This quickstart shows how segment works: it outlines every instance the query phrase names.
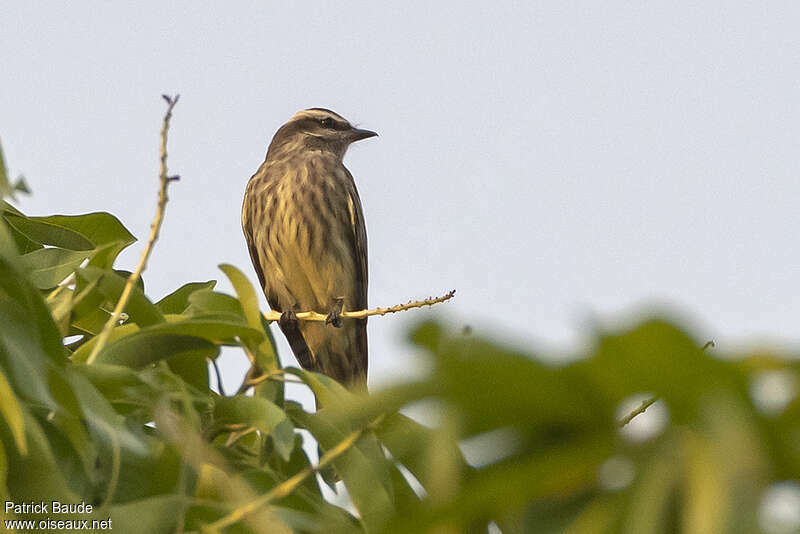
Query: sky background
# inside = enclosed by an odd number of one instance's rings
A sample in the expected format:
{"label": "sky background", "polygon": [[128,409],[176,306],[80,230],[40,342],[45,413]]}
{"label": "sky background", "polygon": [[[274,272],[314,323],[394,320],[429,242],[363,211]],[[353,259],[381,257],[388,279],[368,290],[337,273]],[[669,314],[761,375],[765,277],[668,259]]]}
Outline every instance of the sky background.
{"label": "sky background", "polygon": [[[181,93],[170,132],[169,171],[183,178],[171,186],[165,225],[145,275],[148,293],[155,301],[186,282],[219,279],[218,289],[232,290],[216,265],[231,262],[256,280],[241,231],[240,212],[244,185],[263,160],[273,132],[299,108],[327,107],[381,136],[353,145],[345,160],[360,189],[369,235],[370,305],[386,306],[457,289],[456,299],[429,312],[417,311],[370,320],[370,384],[376,388],[407,375],[418,365],[404,335],[410,325],[432,314],[528,350],[562,354],[578,352],[592,324],[613,325],[645,309],[669,309],[693,328],[699,337],[725,345],[798,342],[800,248],[794,243],[800,222],[800,4],[793,2],[495,2],[478,5],[407,1],[390,6],[379,2],[88,3],[5,2],[0,10],[0,137],[12,177],[22,172],[34,194],[17,203],[29,215],[110,211],[143,241],[156,205],[159,130],[165,106],[159,95]],[[238,385],[244,357],[228,354],[223,369],[230,389]],[[141,241],[120,256],[118,267],[131,269],[142,249]],[[281,337],[282,360],[296,365]]]}

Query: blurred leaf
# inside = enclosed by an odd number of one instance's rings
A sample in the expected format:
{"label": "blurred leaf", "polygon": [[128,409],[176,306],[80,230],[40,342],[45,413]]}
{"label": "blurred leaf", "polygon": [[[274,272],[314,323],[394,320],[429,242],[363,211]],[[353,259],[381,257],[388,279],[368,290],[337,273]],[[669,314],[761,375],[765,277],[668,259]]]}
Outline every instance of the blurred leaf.
{"label": "blurred leaf", "polygon": [[12,184],[8,177],[2,146],[0,146],[0,200],[6,197],[14,198],[14,193],[17,192],[30,193],[26,183],[25,182],[24,177],[20,176],[16,183]]}
{"label": "blurred leaf", "polygon": [[198,282],[188,283],[158,301],[155,305],[163,314],[180,314],[184,312],[189,304],[189,296],[195,292],[201,290],[212,290],[216,284],[216,280],[210,280],[205,282]]}
{"label": "blurred leaf", "polygon": [[[435,349],[433,353],[435,368],[431,381],[441,397],[458,405],[466,416],[463,423],[466,435],[480,433],[496,428],[519,425],[544,427],[548,425],[562,423],[574,427],[606,427],[614,422],[613,405],[598,402],[584,374],[562,372],[525,356],[473,337],[460,336],[446,337],[436,324],[424,324],[416,329],[411,337],[422,346]],[[481,387],[474,387],[477,379]]]}
{"label": "blurred leaf", "polygon": [[47,308],[40,295],[6,259],[0,257],[0,367],[6,372],[6,377],[19,398],[30,401],[34,401],[41,407],[55,408],[55,404],[48,390],[47,378],[51,365],[62,367],[66,364],[65,350],[58,331]]}
{"label": "blurred leaf", "polygon": [[79,365],[73,366],[76,372],[86,377],[98,391],[111,403],[153,403],[158,390],[149,386],[142,378],[140,373],[126,366],[96,363],[89,365]]}
{"label": "blurred leaf", "polygon": [[27,444],[25,436],[24,420],[20,405],[5,376],[0,369],[0,415],[2,415],[10,429],[18,450],[23,455],[27,455]]}
{"label": "blurred leaf", "polygon": [[354,394],[350,392],[342,385],[334,379],[320,373],[313,372],[295,368],[285,368],[284,371],[298,377],[311,389],[315,396],[320,407],[324,406],[329,407],[336,406],[341,403],[351,404],[356,404]]}
{"label": "blurred leaf", "polygon": [[[393,467],[386,458],[381,447],[374,434],[367,432],[357,442],[332,463],[344,481],[354,505],[358,509],[367,532],[377,532],[384,526],[394,512],[394,493],[392,475]],[[293,410],[289,413],[297,422],[310,431],[325,451],[332,449],[345,439],[352,430],[345,427],[331,425],[327,420],[323,409],[312,415],[300,410]]]}
{"label": "blurred leaf", "polygon": [[152,534],[170,534],[174,532],[180,516],[174,512],[186,506],[192,501],[180,495],[168,495],[160,495],[113,506],[111,510],[111,516],[113,529],[120,532],[138,532]]}
{"label": "blurred leaf", "polygon": [[209,376],[208,361],[216,358],[219,353],[219,346],[215,345],[213,350],[208,350],[205,355],[205,359],[198,357],[195,352],[186,352],[172,356],[167,361],[170,370],[178,376],[185,382],[201,391],[207,391],[209,383]]}
{"label": "blurred leaf", "polygon": [[679,422],[688,421],[695,417],[702,397],[707,390],[720,388],[725,389],[735,387],[736,378],[731,367],[714,359],[683,331],[662,320],[649,320],[622,334],[604,336],[600,340],[591,358],[575,366],[591,379],[597,389],[601,389],[612,405],[636,393],[648,391],[663,399],[669,406],[672,414]]}
{"label": "blurred leaf", "polygon": [[[5,452],[5,448],[1,439],[0,442],[0,499],[6,501],[10,500],[10,494],[6,484],[8,473],[8,459]],[[4,506],[0,511],[0,521],[6,517]]]}
{"label": "blurred leaf", "polygon": [[52,314],[53,319],[57,326],[62,337],[66,337],[70,329],[71,310],[73,302],[73,290],[63,285],[57,287],[47,295],[46,300]]}
{"label": "blurred leaf", "polygon": [[[24,413],[24,423],[29,454],[22,456],[16,448],[6,448],[8,474],[6,482],[9,493],[17,502],[28,501],[39,501],[43,498],[55,500],[62,502],[80,502],[81,498],[70,490],[66,480],[62,474],[61,467],[53,453],[50,439],[34,416],[28,413]],[[4,426],[0,424],[0,437],[5,443]]]}
{"label": "blurred leaf", "polygon": [[271,436],[276,449],[284,461],[289,461],[295,443],[294,428],[284,411],[268,400],[260,397],[250,397],[242,395],[238,395],[234,397],[221,397],[216,400],[214,410],[214,419],[216,424],[223,425],[239,423],[254,427],[267,435]]}
{"label": "blurred leaf", "polygon": [[597,442],[589,440],[555,448],[541,454],[506,460],[475,471],[463,481],[463,485],[453,497],[435,506],[433,498],[421,505],[396,516],[390,532],[427,532],[434,526],[453,525],[465,527],[475,521],[487,516],[491,517],[505,510],[515,510],[536,499],[587,491],[595,487],[597,468],[609,453],[610,443],[601,441]]}
{"label": "blurred leaf", "polygon": [[444,442],[437,440],[434,430],[424,426],[402,414],[392,414],[383,421],[376,431],[382,443],[389,451],[394,459],[402,463],[417,479],[426,488],[430,488],[431,482],[429,478],[431,472],[429,464],[429,454],[435,445],[441,453],[452,461],[457,462],[457,466],[460,471],[466,471],[470,469],[466,463],[456,441]]}
{"label": "blurred leaf", "polygon": [[2,148],[2,145],[0,145],[0,200],[6,196],[10,193],[10,185],[8,179],[5,161]]}
{"label": "blurred leaf", "polygon": [[659,448],[643,466],[631,491],[630,499],[622,531],[649,534],[673,532],[677,531],[674,502],[674,492],[678,485],[681,472],[675,467],[680,465],[680,449],[677,441],[672,439],[661,444]]}
{"label": "blurred leaf", "polygon": [[23,175],[19,175],[17,181],[13,186],[14,192],[20,192],[26,194],[31,194],[31,191]]}

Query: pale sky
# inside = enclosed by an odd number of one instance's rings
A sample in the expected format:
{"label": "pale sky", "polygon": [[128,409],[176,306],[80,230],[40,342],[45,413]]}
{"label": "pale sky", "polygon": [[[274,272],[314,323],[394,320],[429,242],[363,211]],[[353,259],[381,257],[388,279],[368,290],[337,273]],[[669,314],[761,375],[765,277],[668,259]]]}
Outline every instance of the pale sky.
{"label": "pale sky", "polygon": [[[577,351],[592,321],[613,322],[652,306],[666,306],[692,325],[700,338],[713,338],[725,347],[755,340],[798,343],[800,248],[794,244],[800,219],[800,6],[794,2],[490,2],[478,7],[459,3],[406,1],[390,7],[381,2],[234,2],[207,4],[196,2],[6,2],[0,10],[0,137],[12,176],[23,172],[34,194],[17,203],[27,214],[113,212],[141,240],[120,257],[119,268],[133,267],[155,210],[162,93],[181,93],[170,136],[170,171],[183,177],[171,189],[165,225],[144,278],[154,301],[186,282],[219,279],[218,289],[231,291],[216,264],[234,263],[256,281],[239,224],[244,185],[262,161],[273,132],[299,108],[327,107],[381,136],[356,144],[344,160],[359,184],[369,235],[370,305],[385,306],[457,289],[456,299],[432,313],[514,345],[560,352]],[[370,319],[370,383],[375,387],[403,376],[415,365],[403,332],[430,311]],[[230,388],[238,384],[241,359],[225,359]],[[283,362],[295,364],[281,338]]]}

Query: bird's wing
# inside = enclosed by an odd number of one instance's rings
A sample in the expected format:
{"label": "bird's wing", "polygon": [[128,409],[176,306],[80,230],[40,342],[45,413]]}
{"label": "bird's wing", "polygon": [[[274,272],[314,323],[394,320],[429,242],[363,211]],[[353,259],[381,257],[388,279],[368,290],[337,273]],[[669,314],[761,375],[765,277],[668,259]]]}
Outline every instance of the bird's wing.
{"label": "bird's wing", "polygon": [[252,202],[250,202],[252,176],[251,180],[248,184],[245,193],[242,211],[242,226],[252,263],[256,271],[262,291],[266,291],[264,274],[261,266],[261,262],[259,258],[253,232],[252,219]]}
{"label": "bird's wing", "polygon": [[[348,201],[348,208],[352,230],[352,248],[355,252],[354,260],[358,279],[355,285],[358,291],[353,300],[357,303],[357,308],[364,309],[368,307],[367,297],[368,287],[368,258],[366,226],[363,214],[363,210],[357,188],[350,172],[346,170],[351,186]],[[357,349],[358,356],[357,371],[351,375],[352,379],[359,380],[363,379],[365,387],[368,365],[368,347],[366,326],[367,318],[359,320],[352,332],[352,341]]]}
{"label": "bird's wing", "polygon": [[368,256],[366,227],[363,214],[363,210],[358,192],[351,174],[345,169],[350,182],[348,202],[348,209],[352,231],[350,236],[352,249],[355,253],[354,262],[358,279],[356,285],[359,291],[359,295],[356,295],[353,299],[361,309],[365,309],[367,305],[368,271]]}

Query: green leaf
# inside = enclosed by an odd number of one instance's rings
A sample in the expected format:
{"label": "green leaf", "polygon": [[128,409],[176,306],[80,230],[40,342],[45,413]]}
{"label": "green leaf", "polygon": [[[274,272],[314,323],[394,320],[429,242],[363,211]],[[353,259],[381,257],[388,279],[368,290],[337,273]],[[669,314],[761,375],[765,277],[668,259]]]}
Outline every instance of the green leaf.
{"label": "green leaf", "polygon": [[[139,331],[140,327],[134,323],[124,324],[112,329],[107,341],[106,347],[116,341]],[[90,355],[98,339],[96,335],[84,343],[71,355],[71,360],[76,363],[85,363]]]}
{"label": "green leaf", "polygon": [[8,177],[2,146],[0,146],[0,200],[6,197],[14,198],[14,193],[17,192],[30,193],[24,179],[24,177],[20,176],[16,183],[12,184]]}
{"label": "green leaf", "polygon": [[126,402],[132,399],[139,400],[154,399],[158,391],[150,387],[141,377],[141,373],[126,366],[97,363],[90,365],[74,365],[75,372],[85,376],[99,392],[111,403],[120,402]]}
{"label": "green leaf", "polygon": [[175,513],[183,509],[192,501],[180,495],[171,495],[167,494],[115,505],[111,509],[111,516],[113,529],[120,532],[138,532],[152,534],[170,534],[174,532],[178,521],[182,514]]}
{"label": "green leaf", "polygon": [[242,272],[232,265],[228,264],[221,264],[219,267],[229,279],[235,290],[243,311],[247,319],[248,324],[253,328],[260,328],[261,326],[259,309],[257,296],[252,286]]}
{"label": "green leaf", "polygon": [[604,404],[611,406],[634,394],[645,391],[650,392],[664,400],[670,408],[671,414],[678,422],[691,420],[697,415],[701,400],[710,389],[738,389],[745,392],[733,373],[733,368],[713,358],[683,331],[663,320],[656,319],[646,321],[632,329],[617,335],[608,335],[601,338],[591,358],[574,365],[573,369],[589,379],[594,385],[592,389],[602,390],[604,397],[611,401]]}
{"label": "green leaf", "polygon": [[26,194],[31,194],[31,191],[23,175],[19,175],[16,182],[13,186],[13,190],[16,192],[20,192]]}
{"label": "green leaf", "polygon": [[[78,276],[88,283],[97,281],[98,289],[113,306],[117,303],[127,281],[113,271],[102,269],[92,266],[87,266],[77,272]],[[134,286],[129,300],[124,310],[129,316],[131,321],[143,327],[165,322],[165,320],[162,313],[155,307],[138,287]]]}
{"label": "green leaf", "polygon": [[189,306],[184,313],[188,315],[210,317],[246,324],[240,303],[234,298],[228,295],[208,290],[199,290],[188,295]]}
{"label": "green leaf", "polygon": [[208,391],[209,377],[208,361],[217,358],[220,348],[214,344],[215,350],[208,349],[205,354],[205,358],[201,358],[194,352],[186,352],[172,356],[167,360],[167,364],[170,370],[190,385],[201,391]]}
{"label": "green leaf", "polygon": [[[16,249],[13,253],[26,254],[35,250],[43,248],[42,245],[31,240],[7,222],[5,218],[0,213],[0,225],[3,229],[2,231],[3,235],[0,239],[1,244],[4,240],[10,243],[12,242],[16,245]],[[11,206],[3,202],[7,206]],[[11,253],[9,250],[7,254]]]}
{"label": "green leaf", "polygon": [[238,395],[233,397],[221,397],[216,400],[214,410],[214,418],[216,423],[221,425],[239,423],[254,427],[266,434],[271,436],[276,449],[284,461],[289,461],[295,442],[293,425],[284,412],[277,405],[264,398]]}
{"label": "green leaf", "polygon": [[[7,488],[8,466],[8,460],[2,440],[0,440],[0,498],[4,501],[10,500],[10,495]],[[0,520],[6,517],[4,510],[0,510]]]}
{"label": "green leaf", "polygon": [[62,369],[66,362],[66,352],[49,310],[43,301],[40,294],[27,281],[5,258],[0,257],[0,366],[4,371],[9,382],[19,398],[36,402],[39,407],[56,408],[47,386],[48,376],[52,366]]}
{"label": "green leaf", "polygon": [[354,394],[349,391],[337,381],[323,374],[290,367],[283,370],[287,373],[294,375],[301,379],[311,389],[315,396],[320,407],[331,407],[344,403],[351,405],[356,403]]}
{"label": "green leaf", "polygon": [[[579,494],[593,489],[596,483],[598,466],[607,458],[611,447],[610,440],[594,441],[590,439],[565,446],[559,446],[538,454],[532,454],[499,462],[479,470],[475,470],[456,487],[457,491],[449,498],[445,494],[437,499],[429,499],[421,504],[395,516],[392,527],[387,531],[392,533],[429,532],[435,526],[455,526],[456,531],[463,531],[465,527],[484,517],[491,517],[505,510],[519,510],[526,504],[539,499],[559,498],[565,495]],[[642,532],[637,529],[624,532]]]}
{"label": "green leaf", "polygon": [[216,284],[216,280],[210,280],[205,282],[198,282],[188,283],[158,301],[155,305],[163,314],[180,314],[184,312],[189,305],[189,298],[194,292],[202,290],[212,290]]}
{"label": "green leaf", "polygon": [[23,414],[19,403],[5,375],[0,369],[0,413],[6,421],[14,438],[17,448],[22,455],[27,455],[27,442],[25,436],[25,430]]}
{"label": "green leaf", "polygon": [[6,166],[2,148],[2,145],[0,145],[0,199],[1,199],[10,193],[10,186],[7,174]]}
{"label": "green leaf", "polygon": [[[71,491],[68,483],[62,473],[62,468],[53,452],[53,446],[56,445],[34,416],[27,412],[23,416],[28,448],[28,455],[22,455],[15,448],[6,448],[8,474],[6,482],[10,495],[30,499],[57,500],[61,502],[80,502],[81,498]],[[0,425],[0,437],[4,438],[2,429]]]}
{"label": "green leaf", "polygon": [[[234,266],[229,264],[222,264],[218,266],[229,279],[236,292],[249,326],[258,329],[262,329],[262,318],[258,304],[258,296],[246,276]],[[265,341],[256,346],[248,347],[253,351],[257,361],[264,371],[268,372],[280,368],[272,335],[267,335]],[[269,332],[268,328],[264,328],[265,334]]]}
{"label": "green leaf", "polygon": [[71,228],[49,223],[45,220],[39,220],[20,215],[6,213],[4,216],[7,222],[28,239],[41,245],[47,245],[75,251],[89,251],[96,247],[89,238]]}
{"label": "green leaf", "polygon": [[179,356],[198,359],[204,362],[206,358],[213,358],[217,356],[219,350],[218,346],[208,340],[197,337],[163,332],[141,331],[125,337],[104,347],[97,357],[97,361],[108,364],[127,366],[132,368],[139,369],[158,361]]}
{"label": "green leaf", "polygon": [[118,219],[109,213],[97,212],[73,216],[57,215],[45,217],[23,217],[17,216],[10,222],[33,241],[43,244],[74,250],[87,250],[111,243],[122,242],[126,246],[135,242],[135,237],[122,225]]}
{"label": "green leaf", "polygon": [[26,254],[21,258],[22,266],[32,283],[39,289],[48,289],[56,286],[79,267],[82,262],[90,256],[85,252],[68,250],[57,248],[42,248]]}
{"label": "green leaf", "polygon": [[[200,350],[197,354],[206,357],[216,357],[216,345],[233,342],[233,338],[258,339],[264,334],[239,323],[211,318],[191,318],[180,321],[159,324],[139,329],[136,325],[128,324],[117,327],[113,330],[108,343],[97,356],[97,362],[114,363],[140,367],[156,361],[174,356],[182,352],[182,347]],[[72,357],[74,361],[84,361],[92,351],[96,337],[81,346]],[[182,338],[194,338],[198,341],[181,340]],[[168,352],[158,353],[162,350]]]}
{"label": "green leaf", "polygon": [[[344,481],[354,505],[358,509],[367,532],[379,532],[394,513],[394,494],[392,476],[393,467],[386,458],[380,445],[373,433],[365,433],[356,443],[334,460],[333,465]],[[310,431],[324,450],[328,451],[340,444],[353,429],[339,425],[333,426],[325,416],[325,410],[321,410],[313,415],[293,408],[289,413],[295,421]]]}

